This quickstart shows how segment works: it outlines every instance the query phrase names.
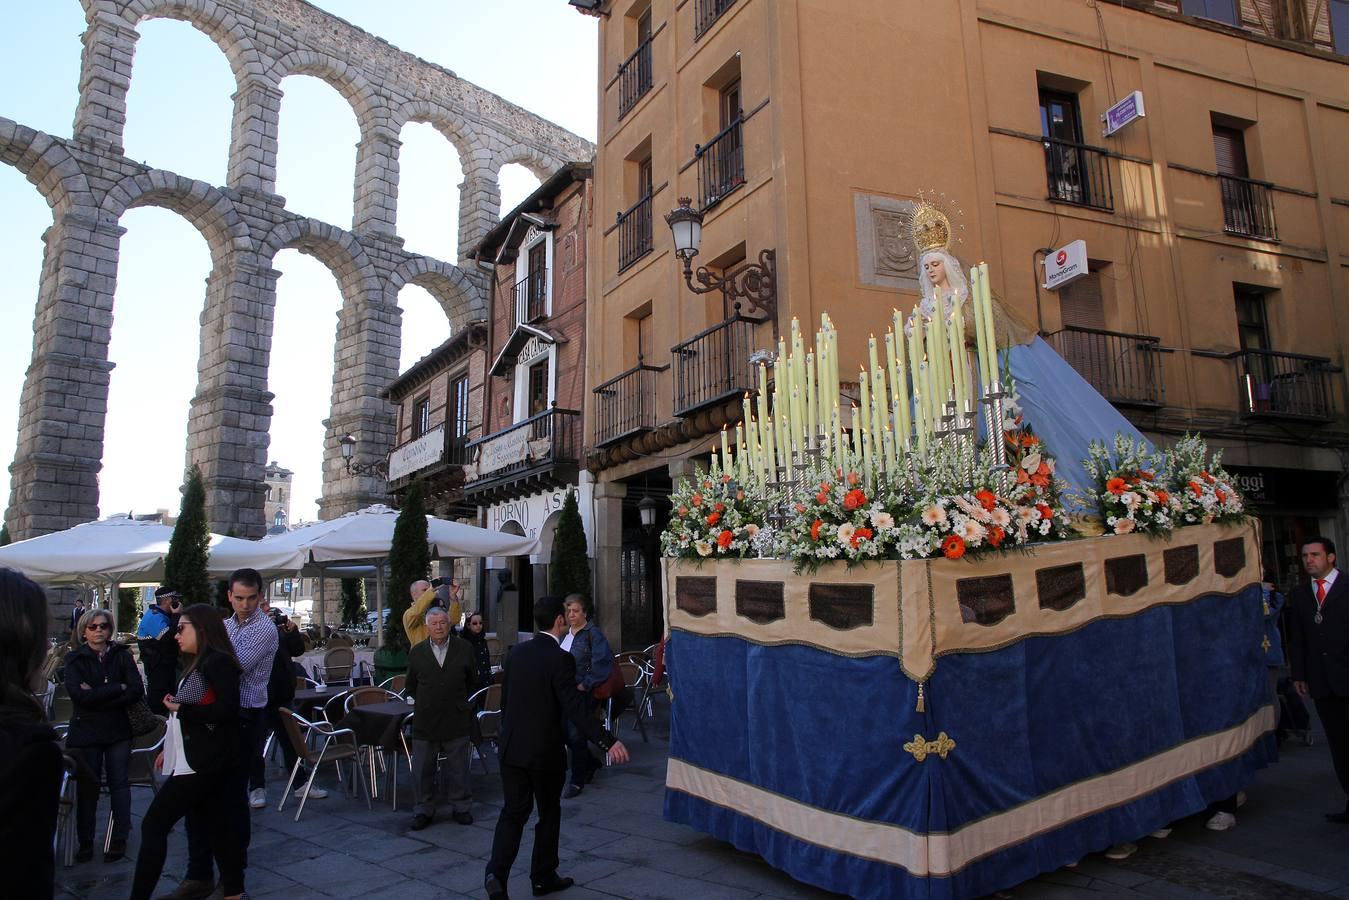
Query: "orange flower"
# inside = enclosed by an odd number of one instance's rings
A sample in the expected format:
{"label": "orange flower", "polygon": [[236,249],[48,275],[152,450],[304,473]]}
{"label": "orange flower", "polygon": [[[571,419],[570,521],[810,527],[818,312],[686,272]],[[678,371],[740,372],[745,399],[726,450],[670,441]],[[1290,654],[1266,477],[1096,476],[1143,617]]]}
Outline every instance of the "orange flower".
{"label": "orange flower", "polygon": [[1053,513],[1051,508],[1046,504],[1036,504],[1036,509],[1042,519],[1047,520],[1053,518]]}
{"label": "orange flower", "polygon": [[996,525],[992,525],[988,530],[988,541],[991,546],[995,548],[999,547],[1005,538],[1005,533],[1004,529]]}
{"label": "orange flower", "polygon": [[874,536],[874,532],[870,529],[866,527],[859,527],[854,530],[851,540],[851,546],[856,549],[860,541],[870,539]]}
{"label": "orange flower", "polygon": [[806,505],[798,502],[794,507],[797,513],[804,513],[806,510]]}
{"label": "orange flower", "polygon": [[1019,466],[1016,469],[1016,484],[1027,484],[1030,480],[1024,469]]}
{"label": "orange flower", "polygon": [[728,474],[724,474],[720,477],[723,484],[729,483],[731,480],[731,476]]}
{"label": "orange flower", "polygon": [[996,505],[997,499],[994,493],[986,489],[981,489],[975,493],[975,497],[980,503],[985,510],[993,510]]}
{"label": "orange flower", "polygon": [[827,492],[821,491],[816,497],[817,502],[821,504],[825,504],[829,501],[829,496]]}
{"label": "orange flower", "polygon": [[1202,498],[1203,492],[1202,486],[1197,481],[1190,481],[1189,486],[1197,498]]}
{"label": "orange flower", "polygon": [[678,516],[682,517],[687,515],[689,510],[687,506],[680,506],[678,510]]}
{"label": "orange flower", "polygon": [[713,486],[713,482],[709,480],[705,480],[702,485],[704,489],[710,490]]}
{"label": "orange flower", "polygon": [[826,482],[821,482],[818,489],[822,492],[826,492],[832,490],[832,485]]}
{"label": "orange flower", "polygon": [[1139,470],[1138,477],[1144,480],[1148,481],[1152,481],[1154,478],[1154,474],[1148,471],[1144,470]]}
{"label": "orange flower", "polygon": [[1169,502],[1169,492],[1160,489],[1155,492],[1159,503],[1166,504]]}
{"label": "orange flower", "polygon": [[715,511],[706,517],[706,522],[708,526],[715,526],[721,520],[721,513]]}
{"label": "orange flower", "polygon": [[721,502],[716,502],[713,507],[716,512],[724,512],[725,508],[725,504]]}
{"label": "orange flower", "polygon": [[1043,473],[1036,473],[1029,477],[1030,483],[1035,486],[1043,488],[1048,487],[1050,480],[1048,475]]}
{"label": "orange flower", "polygon": [[843,504],[846,510],[855,510],[864,505],[867,501],[866,495],[861,489],[855,488],[847,492],[844,498]]}
{"label": "orange flower", "polygon": [[729,547],[733,539],[733,533],[729,530],[723,530],[719,535],[717,539],[717,543],[723,550]]}
{"label": "orange flower", "polygon": [[1211,484],[1215,482],[1216,479],[1209,473],[1205,471],[1201,473],[1202,478],[1207,482]]}
{"label": "orange flower", "polygon": [[1226,493],[1221,490],[1217,490],[1215,493],[1216,498],[1220,504],[1226,502]]}
{"label": "orange flower", "polygon": [[696,493],[692,496],[691,501],[694,506],[701,506],[703,502],[703,498],[700,493]]}
{"label": "orange flower", "polygon": [[1116,496],[1121,495],[1127,490],[1127,485],[1123,478],[1116,477],[1108,480],[1106,486],[1107,490]]}
{"label": "orange flower", "polygon": [[949,559],[956,559],[960,558],[964,555],[966,547],[963,539],[959,535],[951,534],[946,537],[942,542],[941,549],[944,556]]}
{"label": "orange flower", "polygon": [[811,538],[814,541],[818,541],[821,527],[822,528],[823,524],[822,520],[816,519],[812,524],[810,532]]}

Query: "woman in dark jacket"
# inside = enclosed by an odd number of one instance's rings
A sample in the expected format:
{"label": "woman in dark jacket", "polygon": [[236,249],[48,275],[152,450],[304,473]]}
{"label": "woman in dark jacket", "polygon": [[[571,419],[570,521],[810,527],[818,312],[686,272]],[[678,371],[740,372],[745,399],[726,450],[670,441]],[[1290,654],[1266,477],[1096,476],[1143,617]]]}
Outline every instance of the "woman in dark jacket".
{"label": "woman in dark jacket", "polygon": [[4,873],[3,895],[15,897],[51,897],[54,889],[54,859],[53,846],[64,765],[61,750],[33,691],[47,648],[47,601],[41,588],[24,576],[10,569],[0,569],[0,872]]}
{"label": "woman in dark jacket", "polygon": [[109,788],[113,815],[112,836],[103,861],[113,862],[124,858],[130,826],[130,788],[128,776],[132,737],[127,707],[144,696],[142,680],[129,650],[112,640],[114,622],[110,611],[95,608],[85,613],[75,629],[79,646],[64,658],[64,682],[74,708],[65,746],[84,764],[77,790],[76,832],[78,840],[77,863],[91,860],[101,776],[105,778]]}
{"label": "woman in dark jacket", "polygon": [[492,684],[491,659],[490,649],[487,643],[482,613],[474,612],[469,614],[462,636],[469,643],[473,650],[476,675],[476,683],[475,690],[479,690]]}
{"label": "woman in dark jacket", "polygon": [[210,840],[226,898],[241,898],[244,888],[244,846],[228,829],[231,770],[237,764],[240,668],[219,611],[207,604],[196,604],[183,611],[176,630],[180,653],[188,663],[176,693],[163,698],[165,707],[176,716],[181,730],[181,742],[176,742],[171,726],[165,749],[155,764],[169,778],[153,800],[143,819],[141,843],[130,900],[145,900],[151,896],[161,874],[167,850],[167,836],[176,823],[191,811],[199,811],[211,828]]}

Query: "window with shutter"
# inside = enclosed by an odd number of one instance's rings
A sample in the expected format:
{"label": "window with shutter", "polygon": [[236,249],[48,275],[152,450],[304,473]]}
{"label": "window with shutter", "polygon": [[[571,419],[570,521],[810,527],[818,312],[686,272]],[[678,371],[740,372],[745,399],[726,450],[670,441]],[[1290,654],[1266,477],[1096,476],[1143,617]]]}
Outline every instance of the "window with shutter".
{"label": "window with shutter", "polygon": [[1230,175],[1242,178],[1249,178],[1249,170],[1245,147],[1244,135],[1240,129],[1215,124],[1212,129],[1215,152],[1216,169],[1219,174]]}
{"label": "window with shutter", "polygon": [[1062,322],[1066,333],[1062,335],[1061,346],[1065,360],[1089,382],[1099,389],[1106,384],[1107,372],[1097,336],[1091,333],[1075,332],[1070,329],[1105,329],[1105,317],[1099,272],[1091,272],[1058,290]]}

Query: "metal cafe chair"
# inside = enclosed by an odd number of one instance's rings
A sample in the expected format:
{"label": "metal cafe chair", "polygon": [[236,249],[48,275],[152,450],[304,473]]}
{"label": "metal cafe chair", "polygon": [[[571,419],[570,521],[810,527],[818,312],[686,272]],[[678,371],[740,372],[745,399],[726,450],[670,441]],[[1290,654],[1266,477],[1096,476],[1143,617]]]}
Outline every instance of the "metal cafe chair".
{"label": "metal cafe chair", "polygon": [[353,672],[356,667],[355,651],[348,645],[344,647],[340,646],[332,647],[325,652],[322,662],[314,667],[320,679],[324,684],[333,685],[344,684],[350,686],[353,682]]}
{"label": "metal cafe chair", "polygon": [[[309,795],[309,790],[321,765],[330,762],[334,764],[340,777],[342,761],[351,760],[353,773],[352,788],[358,785],[365,795],[367,807],[371,809],[370,792],[366,786],[354,733],[349,729],[334,728],[328,723],[307,721],[283,706],[278,711],[283,726],[297,756],[277,811],[283,811],[291,792],[301,765],[308,764],[311,768],[295,817],[298,822]],[[318,747],[311,747],[309,741],[312,737]]]}
{"label": "metal cafe chair", "polygon": [[484,774],[488,774],[484,745],[491,744],[494,749],[498,749],[500,736],[502,684],[493,684],[479,690],[469,697],[469,705],[474,708],[478,728],[474,743],[474,750],[483,768]]}

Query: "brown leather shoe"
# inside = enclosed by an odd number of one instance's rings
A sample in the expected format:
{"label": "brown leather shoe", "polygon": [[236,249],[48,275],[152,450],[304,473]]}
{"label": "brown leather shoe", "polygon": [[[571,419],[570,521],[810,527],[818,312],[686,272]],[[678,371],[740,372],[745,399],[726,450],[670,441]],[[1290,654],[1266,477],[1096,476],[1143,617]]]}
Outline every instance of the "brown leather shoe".
{"label": "brown leather shoe", "polygon": [[216,886],[214,880],[183,879],[172,893],[160,896],[157,900],[206,900],[214,891]]}

